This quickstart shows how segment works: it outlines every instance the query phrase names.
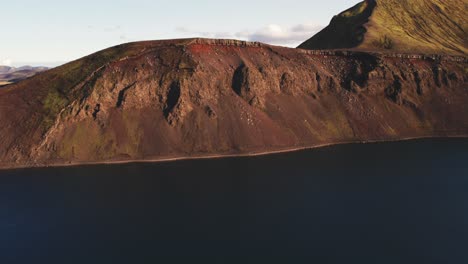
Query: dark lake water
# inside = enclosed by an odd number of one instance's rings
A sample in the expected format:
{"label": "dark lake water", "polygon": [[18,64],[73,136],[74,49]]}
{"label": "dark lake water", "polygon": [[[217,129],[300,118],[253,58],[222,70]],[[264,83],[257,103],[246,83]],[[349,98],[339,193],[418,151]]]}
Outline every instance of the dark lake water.
{"label": "dark lake water", "polygon": [[184,161],[154,164],[136,164],[0,171],[0,263],[279,263],[370,263],[374,264],[417,263],[468,263],[468,139],[432,139],[393,143],[343,145],[320,149],[252,158],[231,158],[212,160]]}

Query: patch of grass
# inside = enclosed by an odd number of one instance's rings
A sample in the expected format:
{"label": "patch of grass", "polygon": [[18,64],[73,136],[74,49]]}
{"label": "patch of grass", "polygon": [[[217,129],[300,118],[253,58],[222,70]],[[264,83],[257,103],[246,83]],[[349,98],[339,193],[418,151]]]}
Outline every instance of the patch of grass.
{"label": "patch of grass", "polygon": [[98,69],[107,64],[126,56],[133,56],[141,52],[142,48],[136,44],[128,44],[126,45],[121,45],[104,50],[88,56],[81,59],[64,65],[51,70],[46,75],[40,76],[45,79],[42,82],[46,91],[45,95],[42,100],[43,106],[45,113],[42,125],[45,130],[49,129],[57,117],[58,113],[71,102],[88,95],[93,87],[85,87],[88,89],[74,90],[72,89],[82,82]]}
{"label": "patch of grass", "polygon": [[126,111],[124,111],[122,116],[124,124],[125,124],[127,137],[128,141],[123,147],[122,151],[127,154],[131,156],[135,156],[138,152],[141,136],[142,138],[142,131],[139,126],[139,119],[133,114]]}
{"label": "patch of grass", "polygon": [[427,53],[433,53],[466,54],[468,51],[466,44],[466,7],[464,1],[454,0],[386,0],[384,1],[379,1],[374,13],[371,18],[369,33],[366,37],[366,41],[362,45],[363,48],[370,48],[374,46],[374,42],[383,36],[388,35],[396,45],[392,49],[404,52]]}
{"label": "patch of grass", "polygon": [[372,42],[374,46],[374,47],[382,49],[387,49],[389,50],[394,48],[394,43],[392,39],[387,35],[384,35],[384,36],[377,39]]}
{"label": "patch of grass", "polygon": [[104,131],[93,121],[89,120],[85,120],[74,125],[72,130],[65,133],[65,137],[61,141],[58,147],[57,152],[60,157],[66,160],[76,160],[97,159],[110,159],[115,155],[117,147],[114,131]]}
{"label": "patch of grass", "polygon": [[348,18],[351,17],[357,16],[361,14],[365,11],[368,6],[367,2],[362,2],[349,9],[340,14],[340,16]]}
{"label": "patch of grass", "polygon": [[43,105],[45,110],[46,110],[46,114],[44,119],[43,121],[43,125],[48,128],[52,126],[58,113],[65,107],[68,103],[69,102],[67,98],[59,94],[57,90],[50,90],[49,92],[43,101]]}

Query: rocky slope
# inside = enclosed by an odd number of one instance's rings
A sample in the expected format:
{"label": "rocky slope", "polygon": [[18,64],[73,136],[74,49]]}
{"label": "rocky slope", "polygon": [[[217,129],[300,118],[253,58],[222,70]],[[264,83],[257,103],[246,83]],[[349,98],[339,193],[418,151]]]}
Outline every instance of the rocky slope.
{"label": "rocky slope", "polygon": [[306,49],[353,49],[366,51],[424,53],[463,55],[468,54],[468,25],[466,21],[467,13],[467,3],[463,0],[366,0],[334,17],[329,26],[298,47]]}
{"label": "rocky slope", "polygon": [[395,56],[355,52],[316,52],[278,47],[257,43],[223,40],[190,39],[133,43],[110,48],[0,90],[0,167],[55,165],[134,160],[152,160],[166,158],[255,153],[316,146],[323,144],[377,140],[394,140],[411,137],[442,136],[468,136],[468,88],[467,60],[463,57],[420,57],[412,59]]}

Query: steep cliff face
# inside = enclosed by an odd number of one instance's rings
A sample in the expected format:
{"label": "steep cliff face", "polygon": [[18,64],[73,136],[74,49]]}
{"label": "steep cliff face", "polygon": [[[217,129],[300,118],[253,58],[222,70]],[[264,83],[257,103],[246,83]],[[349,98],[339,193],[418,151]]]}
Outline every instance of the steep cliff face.
{"label": "steep cliff face", "polygon": [[366,0],[334,17],[329,26],[299,46],[299,48],[310,49],[353,49],[365,51],[425,53],[463,55],[468,54],[468,25],[466,21],[467,2],[463,0]]}
{"label": "steep cliff face", "polygon": [[4,167],[46,165],[94,162],[160,159],[165,158],[250,153],[291,149],[333,143],[376,140],[393,140],[410,137],[468,135],[468,79],[466,59],[449,57],[409,59],[365,53],[339,52],[321,54],[299,50],[238,41],[192,39],[188,40],[146,42],[129,44],[109,49],[0,90],[0,163]]}

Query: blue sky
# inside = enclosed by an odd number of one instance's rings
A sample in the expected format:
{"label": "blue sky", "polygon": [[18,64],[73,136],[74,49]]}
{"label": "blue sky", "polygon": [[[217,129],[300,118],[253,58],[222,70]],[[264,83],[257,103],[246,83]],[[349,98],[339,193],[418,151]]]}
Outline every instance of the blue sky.
{"label": "blue sky", "polygon": [[193,37],[232,38],[260,41],[278,45],[294,46],[311,36],[328,24],[332,16],[361,1],[358,0],[338,0],[316,1],[294,0],[241,0],[231,1],[201,0],[197,1],[129,0],[81,0],[77,1],[51,0],[24,0],[20,1],[6,1],[1,4],[0,14],[2,19],[0,30],[0,64],[17,66],[26,64],[52,66],[81,57],[104,48],[131,41]]}

